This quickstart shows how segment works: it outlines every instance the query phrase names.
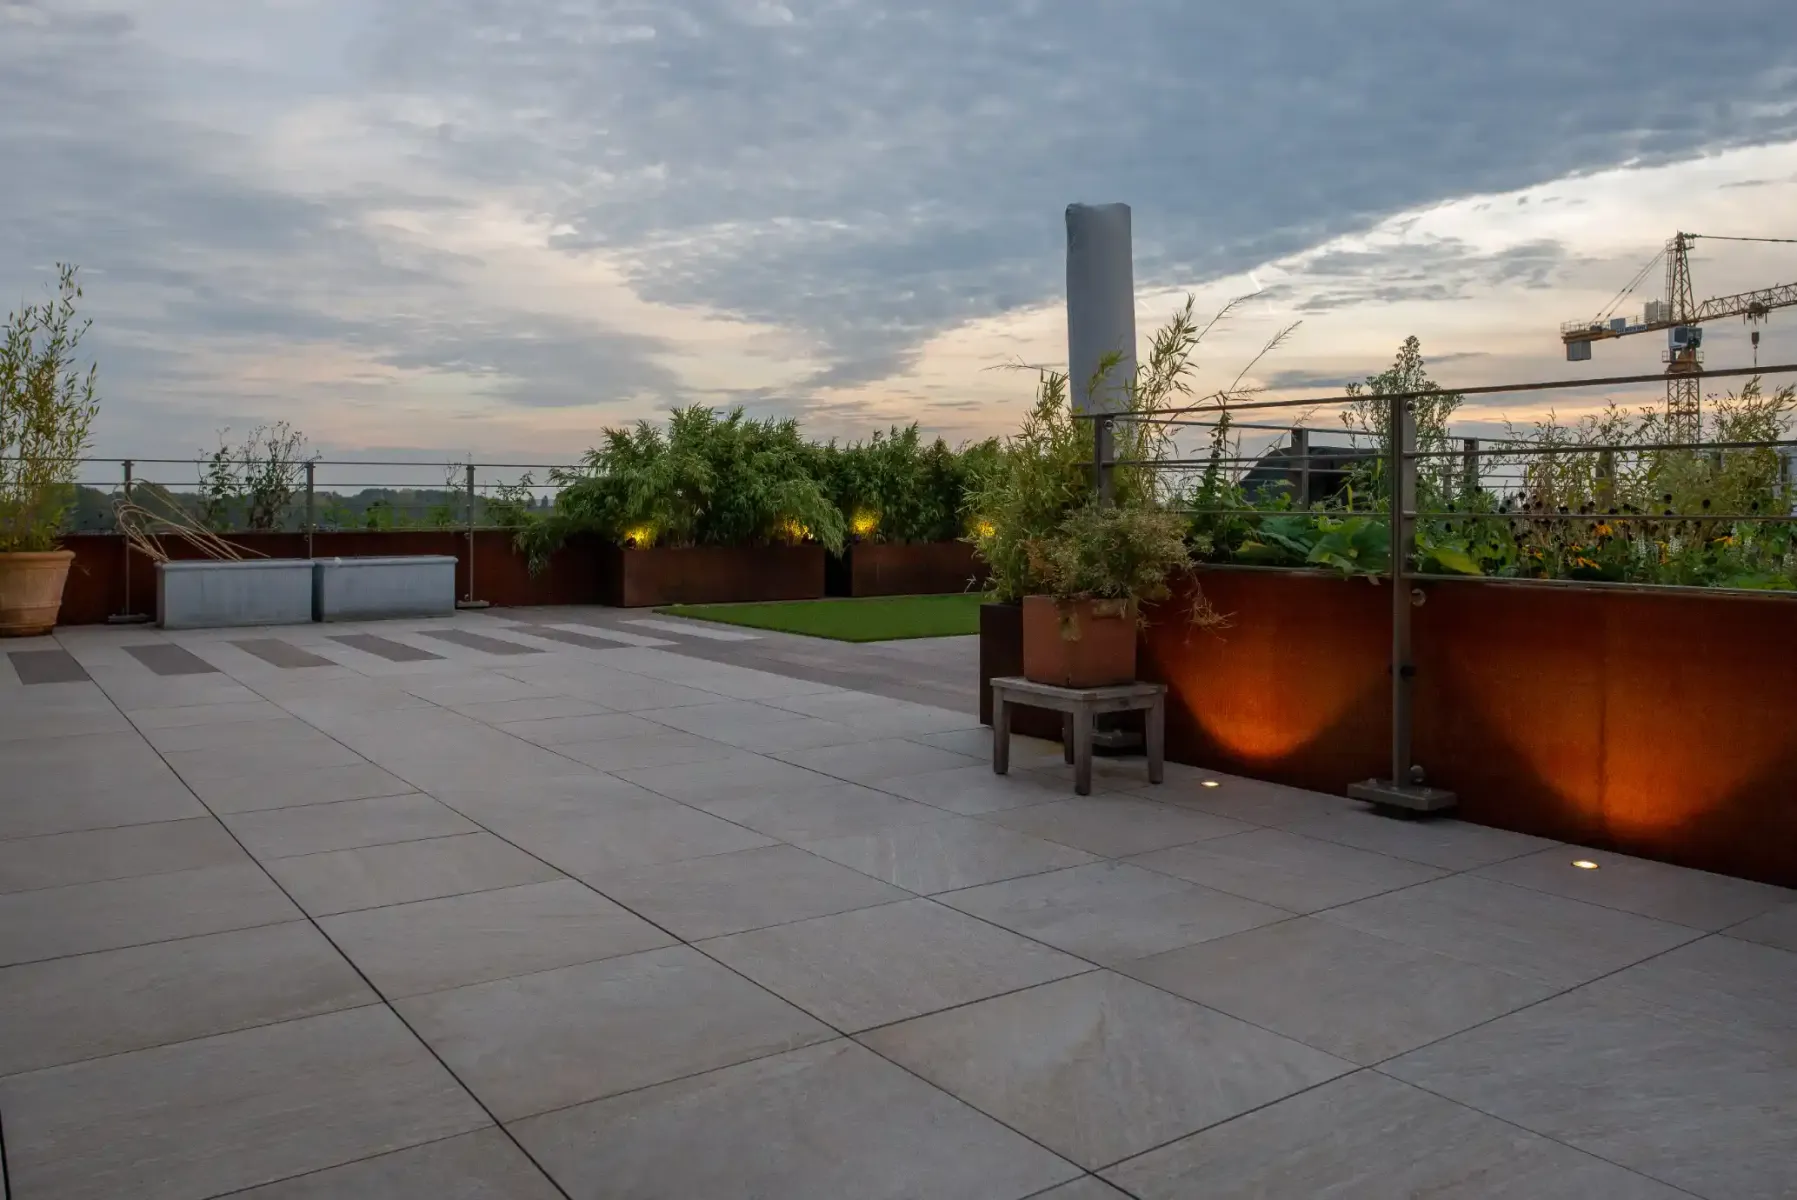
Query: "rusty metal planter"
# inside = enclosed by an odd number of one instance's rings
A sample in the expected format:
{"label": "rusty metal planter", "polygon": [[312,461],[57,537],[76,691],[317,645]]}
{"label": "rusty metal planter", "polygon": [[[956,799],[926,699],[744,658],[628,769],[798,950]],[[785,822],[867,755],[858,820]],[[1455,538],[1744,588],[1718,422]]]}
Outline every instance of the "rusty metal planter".
{"label": "rusty metal planter", "polygon": [[671,604],[735,603],[816,599],[824,596],[825,552],[820,545],[793,546],[706,546],[638,549],[607,546],[600,550],[607,603],[620,607],[647,607]]}

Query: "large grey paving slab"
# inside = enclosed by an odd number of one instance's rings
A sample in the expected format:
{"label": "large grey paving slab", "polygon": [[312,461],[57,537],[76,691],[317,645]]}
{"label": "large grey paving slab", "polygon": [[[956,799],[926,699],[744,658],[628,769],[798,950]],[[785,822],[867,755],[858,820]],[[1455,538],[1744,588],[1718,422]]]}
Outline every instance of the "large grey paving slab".
{"label": "large grey paving slab", "polygon": [[993,826],[982,821],[950,815],[944,819],[801,843],[804,848],[839,863],[921,895],[947,891],[1092,862],[1095,857],[1083,851]]}
{"label": "large grey paving slab", "polygon": [[773,837],[789,841],[816,840],[941,819],[945,815],[942,810],[860,785],[843,782],[827,782],[823,786],[801,790],[755,789],[743,794],[699,802],[695,805],[715,815]]}
{"label": "large grey paving slab", "polygon": [[1142,1200],[1272,1200],[1276,1198],[1327,1197],[1331,1200],[1588,1200],[1672,1200],[1684,1194],[1652,1180],[1374,1072],[1361,1071],[1146,1153],[1105,1173]]}
{"label": "large grey paving slab", "polygon": [[1797,904],[1789,904],[1773,910],[1753,919],[1729,928],[1726,932],[1729,936],[1753,941],[1791,951],[1797,952]]}
{"label": "large grey paving slab", "polygon": [[1020,1200],[1077,1173],[1068,1163],[855,1044],[840,1039],[527,1120],[513,1127],[515,1134],[571,1195],[623,1200],[737,1200],[740,1196],[803,1200]]}
{"label": "large grey paving slab", "polygon": [[213,721],[159,728],[146,728],[141,731],[145,741],[164,754],[219,749],[227,753],[238,752],[249,746],[282,742],[319,744],[324,740],[318,730],[304,721],[274,708],[271,715],[259,719],[228,722]]}
{"label": "large grey paving slab", "polygon": [[[1713,932],[1759,915],[1785,903],[1797,903],[1797,892],[1755,882],[1612,853],[1559,848],[1505,861],[1476,872],[1482,877]],[[1598,863],[1596,870],[1574,867],[1573,860]]]}
{"label": "large grey paving slab", "polygon": [[473,1130],[490,1123],[468,1095],[385,1006],[370,1006],[0,1079],[11,1184],[17,1200],[117,1200],[171,1200],[212,1196]]}
{"label": "large grey paving slab", "polygon": [[503,1131],[490,1128],[374,1157],[235,1193],[234,1200],[559,1200],[563,1195]]}
{"label": "large grey paving slab", "polygon": [[1250,831],[1254,826],[1215,815],[1116,795],[1077,798],[1008,811],[983,818],[993,824],[1107,857],[1121,857]]}
{"label": "large grey paving slab", "polygon": [[257,865],[245,863],[135,878],[80,884],[0,896],[0,965],[35,961],[297,919],[299,912]]}
{"label": "large grey paving slab", "polygon": [[251,723],[290,716],[287,710],[267,699],[255,699],[244,702],[230,702],[185,706],[141,709],[130,714],[129,720],[137,728],[146,732],[202,725]]}
{"label": "large grey paving slab", "polygon": [[541,746],[554,747],[566,743],[595,742],[651,736],[665,732],[665,727],[632,714],[609,712],[600,714],[532,718],[508,722],[497,727],[510,734]]}
{"label": "large grey paving slab", "polygon": [[218,668],[202,659],[183,646],[168,642],[160,642],[122,647],[124,652],[159,676],[202,675],[216,673]]}
{"label": "large grey paving slab", "polygon": [[7,656],[21,683],[29,686],[87,681],[89,677],[86,671],[67,651],[59,649],[37,649],[9,652]]}
{"label": "large grey paving slab", "polygon": [[263,860],[478,832],[477,825],[429,796],[412,794],[297,806],[225,815],[222,820],[250,852]]}
{"label": "large grey paving slab", "polygon": [[510,818],[488,822],[490,827],[569,874],[593,882],[620,871],[770,845],[773,840],[719,818],[658,796],[643,802],[619,802],[602,811],[567,816]]}
{"label": "large grey paving slab", "polygon": [[331,635],[331,640],[359,651],[393,662],[404,663],[439,660],[442,656],[409,644],[370,634],[349,634],[345,635]]}
{"label": "large grey paving slab", "polygon": [[577,697],[558,695],[538,695],[509,699],[483,700],[455,703],[445,706],[460,714],[496,726],[513,722],[556,717],[597,715],[611,710],[593,701]]}
{"label": "large grey paving slab", "polygon": [[1085,1168],[1098,1169],[1347,1072],[1351,1065],[1316,1050],[1105,970],[1015,993],[862,1035],[872,1048]]}
{"label": "large grey paving slab", "polygon": [[[468,780],[434,789],[432,794],[452,808],[487,827],[502,830],[512,823],[583,818],[624,808],[669,808],[673,802],[612,776],[594,771],[557,777],[514,780]],[[570,766],[570,771],[580,772],[582,768]]]}
{"label": "large grey paving slab", "polygon": [[888,779],[979,765],[979,761],[953,752],[900,738],[886,738],[799,750],[780,751],[779,758],[820,773],[858,783],[871,784]]}
{"label": "large grey paving slab", "polygon": [[1356,803],[1284,827],[1291,832],[1419,862],[1453,871],[1469,870],[1553,848],[1558,844],[1552,840],[1441,817],[1419,818],[1386,815]]}
{"label": "large grey paving slab", "polygon": [[[801,721],[817,720],[757,701],[723,699],[714,696],[708,702],[641,711],[639,715],[662,725],[710,738],[737,738],[753,730],[777,728]],[[854,736],[864,740],[866,735],[855,731]]]}
{"label": "large grey paving slab", "polygon": [[317,916],[551,880],[561,877],[555,869],[490,834],[478,833],[269,860],[265,867],[309,914]]}
{"label": "large grey paving slab", "polygon": [[1131,1200],[1126,1194],[1095,1176],[1087,1176],[1079,1180],[1040,1193],[1030,1200]]}
{"label": "large grey paving slab", "polygon": [[1775,1039],[1679,1018],[1666,1012],[1587,997],[1580,989],[1412,1053],[1382,1067],[1388,1074],[1701,1196],[1724,1200],[1783,1200],[1797,1185],[1797,1070],[1787,1037]]}
{"label": "large grey paving slab", "polygon": [[503,656],[513,656],[543,653],[543,648],[519,642],[461,629],[417,630],[419,635],[489,654]]}
{"label": "large grey paving slab", "polygon": [[689,804],[699,804],[756,790],[798,791],[815,789],[836,782],[833,778],[758,754],[740,752],[734,755],[703,762],[616,772],[621,778],[664,796]]}
{"label": "large grey paving slab", "polygon": [[596,878],[595,887],[688,942],[906,899],[911,894],[791,846],[776,845],[639,868]]}
{"label": "large grey paving slab", "polygon": [[1557,986],[1499,971],[1307,917],[1173,951],[1121,967],[1126,974],[1356,1063],[1372,1064],[1556,994]]}
{"label": "large grey paving slab", "polygon": [[374,1003],[378,999],[349,964],[309,922],[296,921],[14,966],[0,970],[0,1076]]}
{"label": "large grey paving slab", "polygon": [[337,666],[334,662],[281,639],[273,638],[231,640],[231,645],[274,666],[284,669],[307,669]]}
{"label": "large grey paving slab", "polygon": [[933,771],[881,780],[878,786],[882,790],[962,815],[976,816],[1029,806],[1063,801],[1068,798],[1068,789],[1016,771],[1003,776],[995,775],[989,766],[981,765]]}
{"label": "large grey paving slab", "polygon": [[302,769],[260,775],[196,779],[191,785],[194,793],[213,811],[221,815],[404,794],[416,790],[409,782],[374,764],[359,762],[353,765],[308,767]]}
{"label": "large grey paving slab", "polygon": [[1564,987],[1574,986],[1667,950],[1700,936],[1689,928],[1466,875],[1457,875],[1328,911],[1323,918],[1369,933]]}
{"label": "large grey paving slab", "polygon": [[1290,918],[1288,912],[1127,864],[1102,862],[936,895],[939,902],[1102,965],[1114,965]]}
{"label": "large grey paving slab", "polygon": [[911,900],[739,934],[704,942],[705,952],[842,1031],[863,1030],[1089,970],[1086,963],[926,900]]}
{"label": "large grey paving slab", "polygon": [[629,954],[673,944],[676,939],[576,881],[563,879],[346,913],[320,919],[320,926],[388,998],[431,992]]}
{"label": "large grey paving slab", "polygon": [[506,1121],[706,1071],[829,1039],[829,1028],[688,947],[678,946],[400,1000],[396,1005],[415,1029],[502,1121]]}
{"label": "large grey paving slab", "polygon": [[1263,829],[1143,854],[1132,859],[1136,864],[1213,888],[1303,914],[1435,879],[1443,873],[1433,867],[1271,829]]}
{"label": "large grey paving slab", "polygon": [[0,777],[7,781],[6,803],[0,805],[0,838],[30,837],[206,816],[206,809],[188,788],[135,733],[107,733],[23,743],[6,743],[0,751]]}
{"label": "large grey paving slab", "polygon": [[1687,1020],[1715,1023],[1727,1028],[1797,1042],[1797,953],[1717,935],[1686,944],[1586,985],[1581,994],[1665,1009]]}
{"label": "large grey paving slab", "polygon": [[249,777],[259,779],[284,773],[363,764],[366,760],[344,744],[316,731],[310,731],[306,736],[193,750],[162,752],[166,762],[190,785],[200,780],[219,780]]}
{"label": "large grey paving slab", "polygon": [[0,892],[12,892],[158,874],[247,861],[243,849],[217,821],[208,817],[0,841]]}
{"label": "large grey paving slab", "polygon": [[1353,807],[1355,803],[1343,797],[1314,792],[1275,783],[1214,772],[1207,772],[1197,780],[1183,779],[1140,792],[1162,801],[1200,810],[1265,827],[1286,827],[1313,820]]}
{"label": "large grey paving slab", "polygon": [[664,729],[658,733],[590,742],[562,743],[554,747],[556,753],[600,771],[627,771],[705,762],[728,758],[740,752],[735,747],[695,735]]}

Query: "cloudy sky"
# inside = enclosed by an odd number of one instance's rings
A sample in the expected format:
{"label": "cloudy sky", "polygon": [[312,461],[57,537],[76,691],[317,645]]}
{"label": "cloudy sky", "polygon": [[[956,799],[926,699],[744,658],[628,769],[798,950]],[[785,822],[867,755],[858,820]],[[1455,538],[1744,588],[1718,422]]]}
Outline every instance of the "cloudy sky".
{"label": "cloudy sky", "polygon": [[[220,428],[287,417],[327,451],[569,459],[600,427],[696,400],[798,414],[823,433],[852,436],[910,418],[956,439],[1012,427],[1030,382],[995,365],[1064,360],[1062,210],[1069,201],[1125,200],[1133,206],[1142,333],[1194,290],[1205,308],[1256,291],[1205,349],[1203,382],[1227,383],[1273,330],[1302,319],[1298,334],[1252,376],[1281,395],[1328,389],[1381,368],[1405,334],[1418,333],[1441,381],[1461,384],[1658,369],[1655,338],[1600,346],[1592,364],[1564,364],[1557,325],[1598,311],[1675,230],[1797,237],[1797,7],[1788,0],[1638,0],[1571,15],[1562,0],[1261,0],[1255,4],[1135,0],[0,0],[0,295],[7,307],[38,292],[58,258],[82,264],[104,384],[100,454],[191,454]],[[1797,280],[1797,248],[1704,242],[1693,267],[1700,296]],[[1797,309],[1772,322],[1761,360],[1797,360]],[[1748,361],[1745,334],[1731,324],[1710,332],[1710,365]],[[1538,401],[1493,401],[1470,420],[1526,415]]]}

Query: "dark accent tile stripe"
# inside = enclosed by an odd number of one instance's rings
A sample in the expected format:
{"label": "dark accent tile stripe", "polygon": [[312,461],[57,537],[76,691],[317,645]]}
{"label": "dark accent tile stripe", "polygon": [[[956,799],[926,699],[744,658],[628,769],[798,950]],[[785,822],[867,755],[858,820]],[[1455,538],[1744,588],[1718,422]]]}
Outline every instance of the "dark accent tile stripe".
{"label": "dark accent tile stripe", "polygon": [[7,654],[21,682],[26,685],[89,681],[90,677],[81,665],[66,651],[59,649],[14,651]]}
{"label": "dark accent tile stripe", "polygon": [[442,659],[442,656],[412,646],[369,634],[353,634],[349,635],[332,635],[331,640],[393,662],[411,662]]}
{"label": "dark accent tile stripe", "polygon": [[500,655],[517,655],[543,653],[542,649],[461,630],[442,630],[438,631],[419,631],[422,635],[469,648]]}
{"label": "dark accent tile stripe", "polygon": [[305,668],[335,666],[332,661],[311,653],[278,639],[247,639],[234,641],[232,645],[275,666],[283,668]]}
{"label": "dark accent tile stripe", "polygon": [[218,673],[218,669],[182,646],[171,643],[154,643],[144,645],[123,647],[126,651],[156,674],[162,676],[179,676],[212,673]]}
{"label": "dark accent tile stripe", "polygon": [[519,631],[535,637],[592,649],[618,649],[624,647],[624,643],[578,632],[551,627],[546,625],[515,626]]}

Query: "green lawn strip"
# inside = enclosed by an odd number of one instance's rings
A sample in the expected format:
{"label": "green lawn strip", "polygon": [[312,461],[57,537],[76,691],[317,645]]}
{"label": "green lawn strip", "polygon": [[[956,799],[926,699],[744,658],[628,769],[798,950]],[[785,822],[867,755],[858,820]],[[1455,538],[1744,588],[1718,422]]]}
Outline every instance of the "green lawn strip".
{"label": "green lawn strip", "polygon": [[977,634],[981,593],[961,594],[840,599],[764,603],[668,606],[657,610],[663,614],[851,642],[865,642]]}

